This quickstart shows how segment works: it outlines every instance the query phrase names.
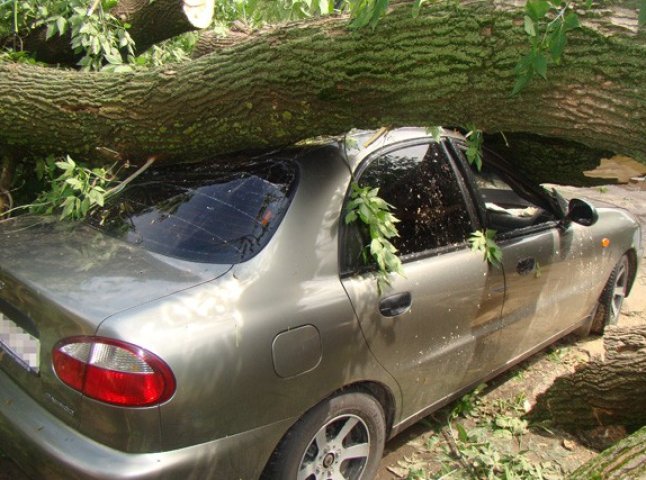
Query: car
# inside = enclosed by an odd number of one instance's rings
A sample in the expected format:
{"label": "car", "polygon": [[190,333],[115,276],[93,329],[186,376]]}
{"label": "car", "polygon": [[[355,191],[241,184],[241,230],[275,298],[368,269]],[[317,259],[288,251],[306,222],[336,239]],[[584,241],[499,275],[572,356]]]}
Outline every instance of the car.
{"label": "car", "polygon": [[[374,479],[386,440],[433,411],[569,333],[599,332],[617,320],[622,300],[630,291],[643,250],[640,225],[626,210],[566,199],[525,179],[495,152],[484,149],[481,169],[467,160],[468,141],[459,133],[445,128],[437,138],[424,128],[404,128],[385,131],[354,131],[340,138],[321,139],[270,152],[234,154],[192,162],[150,167],[81,223],[36,216],[17,217],[0,225],[0,445],[33,478],[90,479]],[[347,217],[355,185],[391,204],[399,235],[389,238],[402,264],[402,274],[385,273],[387,282],[379,284],[381,268],[369,253],[370,230],[362,221]],[[468,240],[486,235],[497,254],[488,259]]]}

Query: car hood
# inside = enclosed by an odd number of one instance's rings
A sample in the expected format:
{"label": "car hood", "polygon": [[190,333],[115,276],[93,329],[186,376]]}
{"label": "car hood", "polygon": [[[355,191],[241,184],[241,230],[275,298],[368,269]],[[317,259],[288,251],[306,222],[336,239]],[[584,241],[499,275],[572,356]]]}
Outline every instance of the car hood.
{"label": "car hood", "polygon": [[0,276],[6,289],[26,289],[36,296],[43,298],[96,326],[106,318],[123,310],[152,301],[218,277],[230,269],[232,265],[220,265],[185,262],[149,252],[141,248],[107,236],[83,223],[63,222],[48,217],[21,217],[0,224]]}

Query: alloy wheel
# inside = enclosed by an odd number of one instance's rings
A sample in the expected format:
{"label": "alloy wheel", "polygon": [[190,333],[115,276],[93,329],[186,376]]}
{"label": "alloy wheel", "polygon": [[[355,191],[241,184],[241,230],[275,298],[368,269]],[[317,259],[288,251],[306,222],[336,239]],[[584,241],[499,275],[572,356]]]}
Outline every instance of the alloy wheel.
{"label": "alloy wheel", "polygon": [[370,436],[368,427],[364,421],[356,415],[347,414],[333,418],[321,428],[311,440],[300,463],[297,480],[359,480],[368,462],[370,451]]}

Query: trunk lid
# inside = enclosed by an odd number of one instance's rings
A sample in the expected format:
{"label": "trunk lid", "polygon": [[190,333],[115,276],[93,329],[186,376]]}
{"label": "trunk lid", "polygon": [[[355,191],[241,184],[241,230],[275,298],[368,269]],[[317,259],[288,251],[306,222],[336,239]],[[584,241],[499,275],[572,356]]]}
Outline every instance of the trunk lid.
{"label": "trunk lid", "polygon": [[67,423],[76,424],[81,395],[62,384],[56,377],[51,365],[51,350],[63,338],[78,335],[93,335],[104,320],[114,314],[214,279],[226,272],[232,266],[181,261],[159,255],[107,236],[85,224],[64,222],[42,217],[21,217],[0,224],[0,344],[0,367],[37,400]]}

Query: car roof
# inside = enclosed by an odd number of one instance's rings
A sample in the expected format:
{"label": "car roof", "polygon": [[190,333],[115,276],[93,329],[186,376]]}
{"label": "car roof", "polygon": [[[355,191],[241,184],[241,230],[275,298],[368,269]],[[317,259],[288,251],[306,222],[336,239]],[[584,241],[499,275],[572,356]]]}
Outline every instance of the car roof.
{"label": "car roof", "polygon": [[[354,171],[363,160],[374,152],[384,147],[403,142],[420,139],[420,140],[432,138],[431,128],[417,127],[401,127],[403,128],[392,129],[384,128],[376,130],[353,130],[347,133],[343,139],[345,143],[346,153],[350,167]],[[451,129],[439,127],[439,135],[444,138],[453,138],[459,140],[464,140],[464,136],[459,132]]]}

